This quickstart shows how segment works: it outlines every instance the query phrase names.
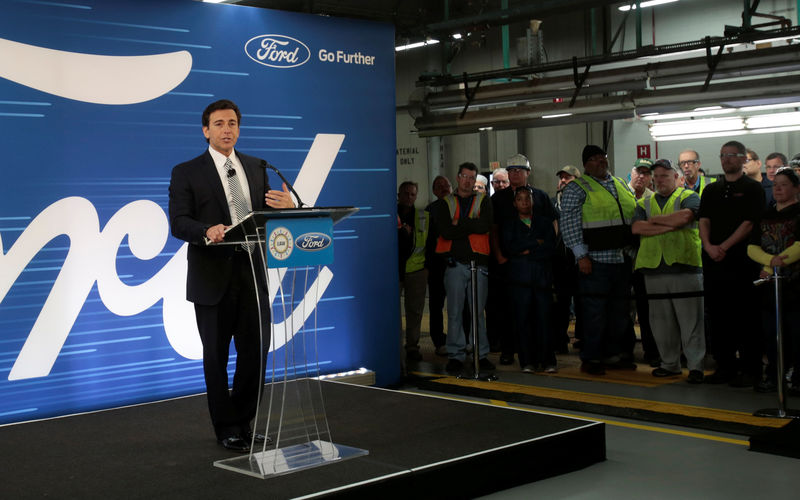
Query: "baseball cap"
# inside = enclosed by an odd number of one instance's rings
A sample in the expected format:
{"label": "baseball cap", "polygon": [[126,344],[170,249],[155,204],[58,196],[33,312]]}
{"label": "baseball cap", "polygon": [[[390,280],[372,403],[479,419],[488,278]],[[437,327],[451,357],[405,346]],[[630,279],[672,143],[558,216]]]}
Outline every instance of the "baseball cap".
{"label": "baseball cap", "polygon": [[582,160],[583,164],[586,164],[587,160],[592,157],[596,155],[601,155],[606,156],[606,152],[598,146],[594,145],[588,145],[583,148],[582,154]]}
{"label": "baseball cap", "polygon": [[557,177],[560,173],[565,173],[571,175],[575,177],[581,177],[581,174],[579,170],[574,166],[570,165],[566,165],[556,172]]}
{"label": "baseball cap", "polygon": [[633,168],[637,169],[644,168],[648,170],[652,170],[653,164],[653,162],[648,158],[638,158],[635,162],[633,166]]}
{"label": "baseball cap", "polygon": [[669,160],[665,159],[657,159],[653,164],[651,168],[655,168],[657,166],[669,169],[682,175],[684,173],[677,168],[678,167],[673,166]]}

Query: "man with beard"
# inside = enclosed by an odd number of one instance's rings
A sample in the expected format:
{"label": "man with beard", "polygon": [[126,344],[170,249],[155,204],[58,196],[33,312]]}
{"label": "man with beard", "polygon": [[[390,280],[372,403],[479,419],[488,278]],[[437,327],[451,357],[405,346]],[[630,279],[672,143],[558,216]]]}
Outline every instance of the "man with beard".
{"label": "man with beard", "polygon": [[760,183],[743,174],[743,168],[747,155],[745,146],[735,140],[722,145],[720,156],[724,179],[707,186],[704,191],[699,212],[699,233],[703,248],[703,270],[706,295],[705,299],[709,314],[713,355],[717,363],[716,371],[705,379],[706,383],[716,384],[725,383],[738,387],[750,386],[758,377],[761,364],[757,343],[760,325],[758,309],[746,307],[731,311],[731,306],[756,295],[753,281],[758,278],[759,266],[747,257],[746,248],[751,230],[758,221],[765,204],[765,195]]}

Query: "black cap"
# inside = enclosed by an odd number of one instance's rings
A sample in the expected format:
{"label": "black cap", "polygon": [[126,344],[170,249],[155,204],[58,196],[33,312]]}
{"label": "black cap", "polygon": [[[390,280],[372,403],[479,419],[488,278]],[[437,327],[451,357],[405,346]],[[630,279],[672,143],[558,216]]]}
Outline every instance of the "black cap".
{"label": "black cap", "polygon": [[606,152],[598,146],[594,145],[588,145],[583,149],[582,156],[582,160],[585,165],[586,161],[593,156],[600,154],[601,155],[606,156]]}

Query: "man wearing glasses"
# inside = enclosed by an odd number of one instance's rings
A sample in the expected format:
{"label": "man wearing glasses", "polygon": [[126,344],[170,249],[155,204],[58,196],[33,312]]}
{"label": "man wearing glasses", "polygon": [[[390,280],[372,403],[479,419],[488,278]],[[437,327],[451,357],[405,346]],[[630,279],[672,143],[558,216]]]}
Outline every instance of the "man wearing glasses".
{"label": "man wearing glasses", "polygon": [[750,232],[759,219],[765,205],[765,195],[760,183],[745,175],[743,169],[747,156],[745,146],[735,140],[722,145],[720,157],[725,179],[705,187],[699,211],[699,233],[703,249],[702,259],[705,291],[705,302],[709,315],[712,350],[717,366],[715,373],[705,379],[706,383],[716,384],[725,383],[738,387],[752,385],[760,374],[760,350],[758,346],[760,319],[758,309],[746,308],[730,309],[746,297],[755,297],[753,281],[758,278],[759,266],[747,257],[746,249]]}
{"label": "man wearing glasses", "polygon": [[[446,366],[448,372],[459,373],[463,368],[466,357],[466,344],[464,335],[459,334],[463,329],[462,320],[465,298],[469,303],[470,308],[478,311],[478,339],[476,343],[479,350],[481,370],[491,370],[496,367],[487,359],[489,349],[483,312],[485,307],[488,289],[487,278],[487,268],[490,248],[489,237],[492,219],[492,205],[485,193],[474,192],[478,168],[470,162],[459,165],[456,192],[447,196],[433,207],[436,213],[434,217],[439,234],[435,252],[446,258],[448,263],[444,279],[447,298],[448,323],[447,350],[449,360]],[[471,279],[470,262],[474,260],[478,269],[477,275],[478,303],[474,305],[471,290]]]}
{"label": "man wearing glasses", "polygon": [[701,166],[701,162],[699,157],[699,153],[693,150],[685,150],[679,154],[679,159],[678,164],[684,175],[684,188],[692,190],[696,192],[698,196],[702,196],[702,192],[708,184],[715,182],[715,178],[700,175]]}
{"label": "man wearing glasses", "polygon": [[501,167],[493,171],[491,177],[491,183],[493,190],[493,194],[501,190],[506,189],[509,185],[508,171],[504,168]]}
{"label": "man wearing glasses", "polygon": [[746,149],[746,160],[743,166],[743,171],[745,175],[760,183],[764,189],[766,202],[765,209],[774,204],[774,198],[772,192],[772,181],[762,175],[761,169],[762,163],[756,152],[750,149]]}

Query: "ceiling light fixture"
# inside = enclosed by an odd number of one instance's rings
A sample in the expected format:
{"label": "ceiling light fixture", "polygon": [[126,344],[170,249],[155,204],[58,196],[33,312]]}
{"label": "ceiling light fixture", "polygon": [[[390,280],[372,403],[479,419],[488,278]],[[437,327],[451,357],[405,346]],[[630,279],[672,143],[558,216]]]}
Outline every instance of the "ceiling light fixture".
{"label": "ceiling light fixture", "polygon": [[397,46],[395,48],[396,52],[398,52],[412,49],[425,46],[437,44],[440,42],[434,39],[428,39],[422,42],[418,42],[405,45]]}
{"label": "ceiling light fixture", "polygon": [[740,130],[745,128],[744,120],[740,117],[732,117],[734,118],[709,119],[680,121],[661,123],[656,123],[649,126],[650,132],[652,136],[665,136],[728,131]]}
{"label": "ceiling light fixture", "polygon": [[562,117],[571,116],[574,114],[572,113],[560,113],[562,114],[544,115],[541,117],[544,119],[549,119]]}
{"label": "ceiling light fixture", "polygon": [[[679,0],[650,0],[648,1],[644,1],[639,4],[643,8],[676,2]],[[636,4],[631,5],[630,3],[619,7],[618,10],[625,12],[631,10],[631,9],[636,10]]]}
{"label": "ceiling light fixture", "polygon": [[662,120],[685,118],[690,118],[721,115],[733,113],[737,111],[737,108],[723,108],[699,110],[703,108],[699,108],[696,110],[686,112],[663,114],[654,114],[640,115],[640,118],[647,121]]}

